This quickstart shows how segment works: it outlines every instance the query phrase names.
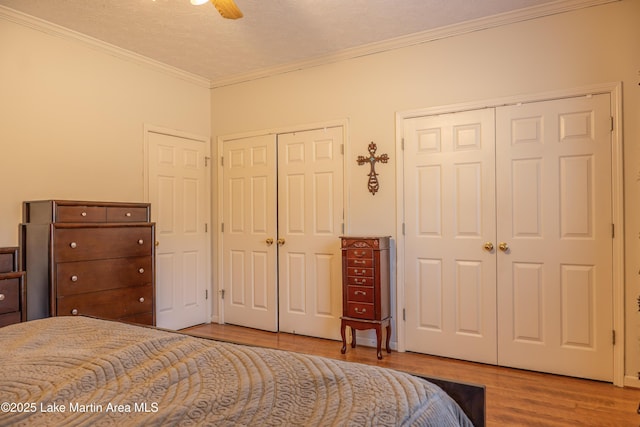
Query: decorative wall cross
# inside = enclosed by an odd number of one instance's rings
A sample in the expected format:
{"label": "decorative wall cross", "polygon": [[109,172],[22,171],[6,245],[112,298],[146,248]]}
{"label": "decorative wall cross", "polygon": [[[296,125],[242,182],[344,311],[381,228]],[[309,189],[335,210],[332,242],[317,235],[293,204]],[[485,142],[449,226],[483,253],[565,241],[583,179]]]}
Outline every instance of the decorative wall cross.
{"label": "decorative wall cross", "polygon": [[377,177],[378,174],[375,171],[375,163],[378,162],[383,163],[387,163],[389,159],[389,155],[384,154],[377,156],[375,154],[377,150],[377,145],[372,141],[368,146],[369,157],[362,156],[358,156],[357,161],[358,165],[362,165],[366,163],[370,163],[370,169],[368,183],[368,188],[370,193],[374,195],[378,191],[379,187],[379,183]]}

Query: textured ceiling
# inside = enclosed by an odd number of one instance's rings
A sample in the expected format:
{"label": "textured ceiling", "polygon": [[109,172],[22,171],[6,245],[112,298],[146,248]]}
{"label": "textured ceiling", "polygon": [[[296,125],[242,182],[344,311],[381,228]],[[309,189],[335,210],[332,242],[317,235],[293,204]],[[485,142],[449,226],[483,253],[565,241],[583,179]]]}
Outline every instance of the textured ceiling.
{"label": "textured ceiling", "polygon": [[218,81],[267,69],[327,56],[353,48],[499,14],[556,3],[550,0],[235,0],[245,17],[238,20],[227,20],[220,17],[211,3],[193,7],[187,0],[0,0],[1,5],[75,31],[213,81]]}

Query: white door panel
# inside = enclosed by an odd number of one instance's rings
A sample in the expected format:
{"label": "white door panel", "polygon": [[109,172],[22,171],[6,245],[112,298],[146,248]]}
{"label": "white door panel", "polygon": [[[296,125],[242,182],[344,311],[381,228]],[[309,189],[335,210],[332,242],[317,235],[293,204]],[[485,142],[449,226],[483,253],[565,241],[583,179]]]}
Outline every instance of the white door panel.
{"label": "white door panel", "polygon": [[510,251],[498,253],[499,363],[503,365],[610,381],[613,375],[612,312],[612,272],[611,149],[609,95],[591,96],[497,108],[497,165],[502,177],[498,182],[498,240],[508,243]]}
{"label": "white door panel", "polygon": [[410,119],[405,121],[405,228],[405,289],[408,350],[491,363],[496,361],[495,257],[484,249],[484,243],[495,239],[494,202],[494,121],[492,109]]}
{"label": "white door panel", "polygon": [[343,141],[342,126],[324,129],[282,134],[278,135],[278,211],[279,263],[280,331],[327,338],[340,339],[340,320],[342,303],[340,234],[343,220],[343,159],[341,148]]}
{"label": "white door panel", "polygon": [[277,253],[275,242],[276,238],[276,186],[275,167],[276,153],[275,138],[272,134],[226,142],[223,146],[223,217],[224,231],[222,235],[223,243],[223,282],[221,287],[224,291],[224,322],[277,332],[277,273],[275,265]]}
{"label": "white door panel", "polygon": [[208,313],[206,300],[209,284],[209,234],[206,228],[209,220],[209,169],[205,163],[210,151],[208,141],[158,132],[148,131],[149,199],[152,206],[152,219],[156,224],[156,264],[157,268],[156,289],[156,317],[158,326],[171,329],[178,329],[206,322]]}

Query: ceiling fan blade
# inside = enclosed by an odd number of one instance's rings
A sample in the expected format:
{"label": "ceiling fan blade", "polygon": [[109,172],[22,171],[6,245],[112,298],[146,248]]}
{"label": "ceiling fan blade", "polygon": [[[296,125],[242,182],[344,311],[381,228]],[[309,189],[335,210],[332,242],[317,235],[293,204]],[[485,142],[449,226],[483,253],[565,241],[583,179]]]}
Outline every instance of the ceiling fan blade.
{"label": "ceiling fan blade", "polygon": [[215,7],[223,18],[232,19],[237,19],[243,17],[243,15],[233,0],[211,0],[211,2]]}

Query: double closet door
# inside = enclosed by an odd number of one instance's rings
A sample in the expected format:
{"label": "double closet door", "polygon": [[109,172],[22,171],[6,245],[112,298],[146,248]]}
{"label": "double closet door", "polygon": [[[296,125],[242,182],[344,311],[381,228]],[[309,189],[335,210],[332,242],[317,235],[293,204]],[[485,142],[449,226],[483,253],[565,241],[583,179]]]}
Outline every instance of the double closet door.
{"label": "double closet door", "polygon": [[555,100],[404,119],[405,258],[406,342],[407,350],[493,364],[609,381],[613,376],[612,310],[612,236],[610,95],[602,95]]}
{"label": "double closet door", "polygon": [[341,307],[341,268],[340,239],[343,222],[343,126],[291,133],[273,134],[223,141],[222,190],[223,199],[222,264],[223,322],[266,330],[287,332],[333,339],[339,339]]}

